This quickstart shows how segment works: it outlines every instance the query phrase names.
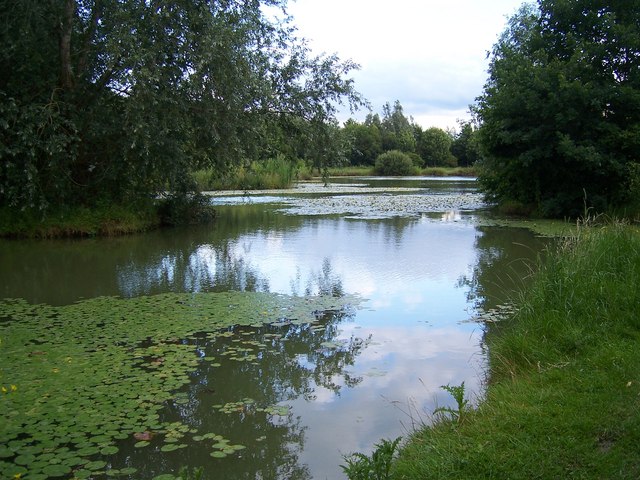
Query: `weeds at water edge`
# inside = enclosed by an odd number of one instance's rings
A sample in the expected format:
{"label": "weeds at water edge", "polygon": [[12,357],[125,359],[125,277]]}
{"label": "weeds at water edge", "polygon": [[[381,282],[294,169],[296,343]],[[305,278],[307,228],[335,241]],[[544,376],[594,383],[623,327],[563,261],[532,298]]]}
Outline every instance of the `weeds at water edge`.
{"label": "weeds at water edge", "polygon": [[394,441],[384,439],[379,443],[375,445],[375,450],[370,457],[364,454],[358,452],[343,457],[347,464],[340,466],[350,480],[387,480],[391,479],[390,472],[393,458],[395,454],[401,439],[397,437]]}
{"label": "weeds at water edge", "polygon": [[456,386],[446,385],[441,386],[441,388],[451,394],[457,404],[457,408],[455,409],[448,407],[439,407],[434,410],[434,416],[445,414],[449,414],[451,420],[459,424],[463,422],[466,413],[468,409],[468,400],[465,399],[465,386],[464,381],[460,385]]}

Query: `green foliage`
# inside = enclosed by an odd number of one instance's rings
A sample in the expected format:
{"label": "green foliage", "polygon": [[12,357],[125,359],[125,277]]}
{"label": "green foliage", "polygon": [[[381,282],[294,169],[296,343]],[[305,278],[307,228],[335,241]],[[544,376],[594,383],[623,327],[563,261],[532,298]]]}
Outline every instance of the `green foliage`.
{"label": "green foliage", "polygon": [[126,203],[168,191],[174,196],[186,196],[195,190],[191,171],[208,168],[221,173],[242,162],[289,152],[302,144],[313,150],[315,163],[324,164],[334,158],[332,129],[337,104],[345,100],[355,106],[363,103],[346,76],[356,65],[333,55],[314,57],[287,22],[266,16],[266,6],[284,9],[287,0],[158,3],[73,0],[53,2],[1,0],[0,61],[4,66],[0,78],[0,205],[19,210],[29,208],[47,212],[61,205],[92,205],[104,201]]}
{"label": "green foliage", "polygon": [[448,384],[440,387],[452,395],[457,404],[456,410],[449,407],[439,407],[434,411],[434,415],[443,414],[449,414],[452,420],[458,423],[462,423],[468,408],[468,400],[465,399],[465,386],[463,381],[460,386],[452,386]]}
{"label": "green foliage", "polygon": [[202,480],[204,477],[204,470],[202,467],[198,468],[193,468],[191,469],[187,467],[182,467],[178,473],[178,480]]}
{"label": "green foliage", "polygon": [[615,1],[600,5],[589,1],[539,0],[537,7],[525,6],[514,16],[491,54],[490,77],[475,110],[481,123],[480,138],[485,154],[480,180],[488,197],[499,202],[515,201],[548,216],[579,216],[583,207],[584,191],[592,207],[602,210],[625,201],[628,196],[625,178],[627,165],[638,162],[640,155],[640,24],[640,2]]}
{"label": "green foliage", "polygon": [[453,140],[450,134],[440,128],[432,127],[423,132],[420,132],[417,145],[418,153],[425,161],[426,165],[431,167],[440,166],[453,167],[457,166],[457,159],[452,155],[451,151]]}
{"label": "green foliage", "polygon": [[560,242],[547,257],[531,283],[517,299],[515,313],[498,322],[487,325],[486,337],[490,365],[489,382],[485,401],[467,415],[462,424],[438,423],[415,433],[402,450],[394,466],[395,478],[449,479],[554,478],[609,478],[636,479],[640,474],[637,447],[640,436],[640,418],[636,412],[640,385],[638,380],[640,327],[636,308],[640,300],[640,234],[636,228],[613,223],[597,227],[581,227],[574,235]]}
{"label": "green foliage", "polygon": [[406,154],[397,150],[393,150],[382,154],[376,159],[375,172],[380,175],[395,176],[412,175],[416,171],[411,158]]}
{"label": "green foliage", "polygon": [[[210,342],[234,335],[232,327],[294,322],[300,325],[317,322],[319,311],[346,312],[348,306],[360,302],[356,297],[289,296],[275,293],[235,292],[168,294],[130,298],[100,297],[60,306],[30,304],[22,300],[0,300],[0,337],[3,341],[0,374],[12,384],[0,386],[0,468],[4,479],[20,473],[36,478],[61,477],[82,469],[83,479],[95,471],[114,468],[110,456],[118,452],[123,440],[138,440],[134,448],[146,448],[152,440],[161,453],[187,448],[185,436],[199,442],[207,439],[215,459],[231,455],[244,448],[212,432],[196,432],[190,422],[170,422],[159,414],[169,403],[188,403],[189,394],[182,389],[191,383],[193,371],[215,357],[198,356],[203,331]],[[328,339],[318,332],[318,343]],[[272,405],[264,409],[277,414]],[[115,469],[106,476],[119,473]],[[198,439],[191,435],[201,433]]]}
{"label": "green foliage", "polygon": [[161,223],[157,208],[149,201],[142,201],[131,204],[122,205],[111,203],[101,203],[91,208],[79,206],[53,209],[45,217],[40,210],[28,209],[21,212],[7,207],[0,208],[0,237],[53,238],[63,237],[112,236],[140,232],[158,227]]}
{"label": "green foliage", "polygon": [[416,153],[410,152],[412,153],[407,153],[407,155],[411,160],[414,167],[418,168],[418,169],[423,167],[424,166],[424,162],[422,158]]}
{"label": "green foliage", "polygon": [[405,152],[415,152],[416,148],[416,139],[413,132],[413,122],[404,115],[403,107],[397,99],[392,108],[390,104],[386,103],[383,107],[383,118],[381,123],[382,145],[384,151],[397,150]]}
{"label": "green foliage", "polygon": [[162,225],[178,225],[206,223],[212,220],[215,215],[214,209],[210,206],[208,197],[200,194],[185,194],[181,195],[170,195],[166,196],[159,201],[158,211]]}
{"label": "green foliage", "polygon": [[452,168],[459,165],[465,167],[471,166],[480,159],[480,149],[477,132],[471,123],[461,122],[461,132],[455,135],[436,127],[429,128],[425,131],[409,117],[405,116],[402,105],[396,100],[393,106],[387,102],[383,107],[383,119],[377,114],[369,114],[362,125],[351,118],[345,123],[343,131],[349,144],[349,160],[352,165],[373,165],[379,154],[397,150],[410,155],[416,167],[443,167]]}
{"label": "green foliage", "polygon": [[352,120],[348,120],[344,126],[344,132],[350,142],[350,149],[349,160],[352,165],[374,165],[376,159],[382,152],[382,138],[380,129],[375,123],[368,123],[360,124]]}
{"label": "green foliage", "polygon": [[460,131],[454,136],[452,145],[451,146],[451,153],[457,160],[457,164],[462,167],[467,167],[472,166],[481,160],[481,155],[478,131],[470,122],[460,122]]}
{"label": "green foliage", "polygon": [[454,168],[440,167],[428,167],[421,170],[421,174],[426,176],[445,177],[450,176],[473,177],[477,177],[477,172],[478,172],[476,167],[458,167]]}
{"label": "green foliage", "polygon": [[[632,286],[640,279],[640,237],[635,229],[615,224],[602,227],[581,227],[576,237],[566,238],[558,247],[558,253],[542,266],[534,284],[520,300],[521,306],[513,324],[504,324],[504,330],[509,333],[497,337],[493,343],[492,368],[495,372],[495,379],[503,378],[523,369],[529,370],[537,365],[555,361],[566,361],[569,357],[588,353],[592,345],[597,345],[599,340],[605,341],[608,336],[625,335],[629,328],[640,329],[640,323],[634,312],[640,295]],[[525,336],[527,340],[526,346],[520,342]],[[535,325],[535,333],[527,331]],[[508,359],[505,363],[501,358]]]}
{"label": "green foliage", "polygon": [[299,173],[305,169],[305,162],[289,160],[280,154],[276,157],[252,162],[247,166],[240,166],[231,170],[220,176],[216,176],[216,172],[209,170],[195,172],[194,177],[200,190],[245,190],[278,189],[289,188],[299,177]]}
{"label": "green foliage", "polygon": [[375,450],[370,457],[358,452],[344,457],[348,465],[342,465],[341,467],[349,480],[389,480],[393,458],[401,439],[398,438],[393,441],[384,439],[379,443],[375,445]]}

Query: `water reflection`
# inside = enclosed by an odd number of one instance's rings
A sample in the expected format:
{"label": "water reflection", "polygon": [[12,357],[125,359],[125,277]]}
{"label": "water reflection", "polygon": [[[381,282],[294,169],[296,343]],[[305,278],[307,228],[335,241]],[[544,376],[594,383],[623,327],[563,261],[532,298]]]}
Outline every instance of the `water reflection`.
{"label": "water reflection", "polygon": [[[114,463],[116,467],[135,466],[147,479],[165,471],[175,471],[185,464],[204,467],[206,472],[216,472],[206,478],[258,479],[310,479],[314,477],[302,456],[307,447],[308,421],[293,408],[296,402],[318,402],[325,395],[340,396],[345,389],[353,388],[364,380],[351,372],[370,339],[354,335],[343,341],[336,341],[340,335],[340,325],[352,321],[353,313],[327,313],[315,324],[233,328],[212,338],[204,333],[193,341],[204,361],[192,376],[190,385],[179,399],[164,409],[161,420],[171,422],[179,421],[197,430],[198,434],[215,433],[247,447],[237,455],[222,459],[210,457],[212,442],[189,441],[191,435],[186,435],[189,448],[177,455],[166,455],[153,448],[141,450],[133,448],[124,449]],[[264,412],[275,405],[282,408]]]}
{"label": "water reflection", "polygon": [[[453,211],[375,220],[282,215],[274,205],[257,203],[220,207],[218,220],[211,226],[159,232],[116,239],[49,242],[0,242],[0,295],[54,304],[70,303],[84,297],[104,295],[136,296],[171,291],[259,291],[298,295],[340,295],[357,293],[368,299],[363,309],[348,315],[329,314],[316,326],[285,325],[230,329],[229,336],[199,337],[194,341],[205,361],[194,373],[181,401],[171,404],[163,413],[163,420],[180,420],[202,432],[212,432],[248,447],[236,455],[222,459],[210,458],[211,445],[189,440],[189,448],[167,453],[154,449],[122,448],[116,459],[119,464],[139,467],[139,478],[151,478],[163,469],[174,470],[183,465],[205,466],[210,478],[343,478],[339,467],[344,453],[370,450],[379,439],[405,435],[413,421],[426,420],[436,406],[451,405],[452,399],[440,390],[440,385],[465,383],[472,395],[480,394],[484,367],[482,326],[462,322],[474,316],[477,309],[503,302],[529,271],[527,264],[545,244],[523,229],[477,227],[472,214]],[[249,398],[256,402],[224,414],[216,406]],[[290,406],[283,416],[257,411],[257,407]],[[417,188],[432,189],[434,184],[416,179]],[[467,191],[475,186],[462,179],[458,188]]]}
{"label": "water reflection", "polygon": [[358,292],[365,296],[376,296],[379,304],[389,303],[389,295],[405,292],[408,301],[420,292],[409,293],[415,280],[450,278],[469,264],[474,250],[473,226],[434,224],[429,217],[416,219],[398,218],[364,222],[360,220],[305,218],[269,214],[265,207],[245,206],[227,210],[213,226],[147,234],[115,239],[96,239],[79,241],[19,242],[0,242],[0,294],[4,297],[21,297],[33,302],[64,304],[83,298],[105,295],[136,296],[172,291],[180,292],[240,290],[303,294]]}
{"label": "water reflection", "polygon": [[552,240],[547,238],[534,237],[529,230],[514,228],[479,227],[475,245],[477,252],[477,260],[469,273],[460,277],[458,286],[468,289],[468,300],[478,309],[487,310],[499,304],[510,301],[515,294],[523,288],[534,270],[540,255]]}

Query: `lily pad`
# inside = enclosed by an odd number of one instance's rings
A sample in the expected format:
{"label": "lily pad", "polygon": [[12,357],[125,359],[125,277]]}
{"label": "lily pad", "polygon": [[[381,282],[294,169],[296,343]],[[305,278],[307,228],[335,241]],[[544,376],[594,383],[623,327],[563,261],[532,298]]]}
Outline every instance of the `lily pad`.
{"label": "lily pad", "polygon": [[103,468],[107,465],[107,462],[100,460],[96,461],[93,461],[88,463],[84,465],[84,469],[94,471],[99,470]]}
{"label": "lily pad", "polygon": [[11,449],[5,446],[0,445],[0,458],[6,458],[13,457],[16,453]]}
{"label": "lily pad", "polygon": [[181,448],[183,448],[178,444],[174,444],[176,443],[172,444],[166,444],[162,446],[160,450],[163,452],[169,452],[177,450]]}
{"label": "lily pad", "polygon": [[35,455],[31,454],[23,454],[25,455],[21,455],[17,456],[14,460],[14,464],[15,463],[19,465],[27,466],[34,462],[35,458],[36,459]]}
{"label": "lily pad", "polygon": [[117,453],[119,450],[119,448],[115,446],[108,446],[101,449],[100,452],[103,455],[111,455]]}
{"label": "lily pad", "polygon": [[[2,369],[11,373],[11,384],[18,385],[18,390],[3,397],[0,403],[0,418],[7,419],[0,433],[0,459],[11,466],[11,476],[19,474],[47,474],[45,467],[55,476],[84,464],[83,468],[73,471],[76,477],[103,469],[106,463],[95,456],[117,454],[116,441],[130,438],[134,433],[166,428],[166,437],[174,440],[162,447],[183,448],[176,440],[193,430],[185,425],[161,426],[159,410],[171,402],[188,404],[189,398],[177,392],[191,381],[190,374],[201,365],[196,342],[182,342],[200,332],[213,334],[219,338],[233,337],[236,326],[265,325],[272,323],[313,322],[317,311],[346,309],[360,301],[357,297],[300,297],[258,292],[221,292],[223,293],[181,294],[171,293],[127,299],[112,297],[101,297],[62,306],[32,305],[22,300],[0,299],[0,337],[2,341]],[[261,345],[236,342],[231,355],[240,361],[253,363],[259,360],[257,352]],[[224,405],[229,411],[255,413],[256,405],[244,399],[242,404]],[[149,445],[150,438],[136,438],[135,448]],[[33,462],[39,471],[29,469]]]}
{"label": "lily pad", "polygon": [[72,470],[69,466],[62,464],[56,465],[49,465],[43,468],[43,473],[49,477],[60,477],[67,474]]}

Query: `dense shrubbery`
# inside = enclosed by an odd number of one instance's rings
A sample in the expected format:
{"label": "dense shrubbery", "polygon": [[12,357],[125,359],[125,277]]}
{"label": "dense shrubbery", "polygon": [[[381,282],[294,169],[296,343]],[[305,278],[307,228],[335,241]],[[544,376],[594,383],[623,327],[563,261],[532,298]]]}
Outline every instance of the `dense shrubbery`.
{"label": "dense shrubbery", "polygon": [[375,169],[376,173],[380,175],[391,176],[396,176],[411,175],[416,173],[416,169],[410,156],[398,150],[392,150],[378,156],[376,160]]}
{"label": "dense shrubbery", "polygon": [[493,49],[486,88],[475,109],[481,125],[479,138],[484,154],[480,179],[482,187],[490,198],[502,204],[511,203],[541,215],[556,217],[581,215],[586,206],[601,211],[629,204],[633,197],[627,178],[640,160],[640,41],[640,3],[627,1],[593,2],[585,0],[563,1],[539,0],[537,6],[526,5],[509,21],[509,26]]}

